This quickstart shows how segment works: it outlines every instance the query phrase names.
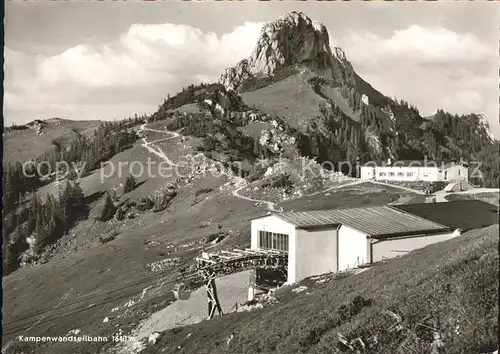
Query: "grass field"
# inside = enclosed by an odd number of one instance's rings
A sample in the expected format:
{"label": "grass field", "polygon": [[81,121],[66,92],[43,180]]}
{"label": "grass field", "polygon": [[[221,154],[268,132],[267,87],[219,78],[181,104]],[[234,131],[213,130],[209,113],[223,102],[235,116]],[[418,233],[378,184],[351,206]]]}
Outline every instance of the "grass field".
{"label": "grass field", "polygon": [[[339,333],[350,341],[358,337],[369,347],[360,352],[374,354],[381,353],[430,353],[435,331],[443,340],[446,353],[488,353],[497,349],[498,317],[498,225],[486,229],[474,230],[452,240],[428,246],[397,259],[380,264],[359,274],[317,284],[309,279],[300,284],[307,287],[307,291],[296,294],[286,287],[276,294],[278,304],[243,314],[232,314],[206,322],[165,332],[159,343],[148,346],[147,353],[340,353]],[[231,334],[233,339],[227,344]]]}
{"label": "grass field", "polygon": [[284,202],[277,205],[287,210],[304,211],[308,210],[356,207],[383,205],[393,202],[404,196],[412,197],[417,195],[409,191],[403,190],[387,186],[374,185],[368,182],[332,191],[319,193],[311,197],[306,197]]}
{"label": "grass field", "polygon": [[4,154],[3,159],[4,163],[9,162],[19,161],[23,162],[37,157],[56,148],[54,142],[64,146],[81,135],[85,135],[92,134],[94,129],[103,122],[99,121],[75,121],[60,119],[53,119],[47,121],[47,125],[43,130],[43,135],[37,135],[36,129],[17,130],[3,136],[4,150]]}

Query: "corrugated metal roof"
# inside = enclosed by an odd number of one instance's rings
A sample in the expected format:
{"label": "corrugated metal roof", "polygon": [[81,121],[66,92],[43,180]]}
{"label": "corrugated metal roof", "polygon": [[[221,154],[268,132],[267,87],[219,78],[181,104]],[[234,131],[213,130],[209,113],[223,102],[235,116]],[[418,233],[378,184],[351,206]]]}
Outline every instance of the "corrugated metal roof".
{"label": "corrugated metal roof", "polygon": [[321,226],[341,224],[348,226],[363,232],[371,236],[387,236],[393,234],[403,235],[424,232],[445,230],[449,229],[449,227],[387,206],[343,209],[322,210],[298,212],[286,212],[273,215],[300,228],[316,227]]}

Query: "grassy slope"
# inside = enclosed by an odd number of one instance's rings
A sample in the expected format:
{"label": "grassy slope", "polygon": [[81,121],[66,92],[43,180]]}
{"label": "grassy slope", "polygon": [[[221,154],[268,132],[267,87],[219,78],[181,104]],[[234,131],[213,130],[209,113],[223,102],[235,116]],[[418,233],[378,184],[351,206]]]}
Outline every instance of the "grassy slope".
{"label": "grassy slope", "polygon": [[[318,114],[320,105],[326,104],[326,100],[315,92],[307,81],[312,74],[307,71],[304,73],[298,73],[287,77],[279,81],[253,91],[241,93],[241,96],[245,104],[251,107],[253,106],[267,113],[282,117],[286,117],[291,126],[297,127],[301,125]],[[344,113],[355,121],[359,121],[359,112],[355,113],[342,96],[338,88],[333,88],[326,86],[322,90],[324,95],[334,101]]]}
{"label": "grassy slope", "polygon": [[[86,195],[90,195],[114,188],[120,188],[117,192],[120,197],[121,189],[119,186],[129,174],[130,169],[136,175],[141,171],[139,165],[134,165],[130,168],[130,164],[134,161],[140,161],[147,172],[147,162],[149,157],[151,159],[152,173],[158,176],[155,178],[150,177],[146,174],[142,177],[137,178],[138,183],[145,182],[138,188],[136,193],[140,193],[145,196],[148,195],[161,186],[168,182],[169,179],[166,180],[158,175],[157,169],[161,160],[155,155],[149,153],[145,148],[141,146],[142,141],[140,139],[132,148],[124,151],[114,156],[106,163],[102,165],[105,168],[92,171],[89,175],[80,180],[80,185]],[[52,183],[45,186],[40,189],[40,195],[44,196],[48,193],[57,194],[58,190],[58,183]],[[156,165],[156,169],[154,169],[153,160]]]}
{"label": "grassy slope", "polygon": [[[172,301],[170,290],[173,284],[149,290],[145,299],[126,316],[121,312],[112,314],[108,311],[115,306],[121,306],[131,298],[137,299],[146,286],[156,284],[160,278],[141,283],[99,298],[91,298],[76,305],[49,313],[45,319],[35,316],[12,325],[7,322],[39,310],[64,305],[81,297],[98,294],[132,283],[142,281],[148,274],[145,267],[148,263],[169,257],[171,244],[191,242],[218,231],[217,225],[222,225],[222,231],[232,230],[232,244],[238,244],[242,238],[238,232],[262,211],[249,202],[235,199],[225,193],[216,193],[223,180],[209,176],[192,182],[188,188],[181,188],[169,209],[158,213],[148,212],[138,218],[124,222],[111,221],[106,223],[87,220],[81,222],[62,238],[61,242],[70,252],[56,256],[49,263],[36,267],[23,268],[4,278],[4,334],[18,328],[34,324],[26,333],[33,335],[42,334],[65,334],[69,329],[79,328],[85,333],[94,335],[110,335],[115,329],[114,324],[102,324],[104,316],[124,316],[119,320],[127,331],[126,323],[134,323],[134,316],[144,316],[149,311],[158,310],[152,306],[166,306],[165,300]],[[116,174],[101,181],[101,171],[97,170],[79,182],[87,197],[117,186],[123,179]],[[138,178],[139,187],[125,196],[132,200],[152,193],[172,179],[157,177]],[[116,167],[119,162],[145,161],[149,158],[157,162],[159,158],[151,154],[137,142],[134,147],[114,156],[111,160]],[[96,352],[94,345],[59,345],[37,349],[36,353],[81,353]],[[162,148],[172,160],[176,161],[181,155],[194,152],[188,149],[180,150],[177,138],[160,143]],[[93,303],[101,303],[109,299],[113,300],[104,306],[80,312],[56,321],[34,325],[37,320],[44,321],[75,310],[81,309]],[[119,234],[113,242],[101,244],[96,240],[97,236],[113,230]],[[183,251],[177,255],[190,260],[201,251],[197,249],[193,251]],[[42,194],[49,192],[57,192],[57,187],[51,185],[43,188]],[[195,192],[204,188],[210,188],[215,191],[195,196]],[[167,280],[172,278],[173,272],[167,271],[161,278]],[[153,247],[144,243],[155,240]],[[13,336],[6,335],[4,342]],[[153,128],[162,128],[158,123]],[[202,226],[203,221],[210,226]]]}
{"label": "grassy slope", "polygon": [[39,156],[45,152],[51,151],[56,146],[52,143],[55,141],[63,146],[82,135],[91,134],[96,127],[102,123],[101,121],[75,121],[60,119],[54,119],[47,122],[48,125],[43,129],[43,135],[37,135],[35,129],[17,130],[3,136],[4,150],[4,162],[25,161]]}
{"label": "grassy slope", "polygon": [[[310,280],[303,281],[310,293],[293,294],[288,287],[277,294],[279,304],[247,313],[232,314],[206,322],[166,332],[158,344],[149,346],[147,353],[165,352],[172,353],[337,353],[338,332],[350,340],[359,337],[366,343],[377,334],[378,345],[363,353],[429,353],[432,334],[428,327],[436,328],[443,338],[448,353],[470,353],[491,352],[497,348],[498,314],[498,225],[469,232],[455,239],[417,250],[404,257],[381,264],[360,274],[312,286]],[[384,313],[384,309],[392,311],[402,318],[400,332],[389,331],[395,320]],[[372,303],[354,309],[351,302],[357,295]],[[341,305],[347,305],[353,312],[341,310]],[[226,340],[232,333],[234,337],[228,347]]]}
{"label": "grassy slope", "polygon": [[[265,213],[264,209],[255,207],[254,203],[236,199],[224,193],[216,192],[222,181],[215,178],[204,178],[188,188],[181,189],[173,204],[168,210],[158,213],[147,213],[139,218],[121,223],[113,222],[103,223],[86,220],[70,231],[70,235],[64,237],[64,242],[73,242],[74,238],[79,239],[78,248],[69,253],[58,256],[48,263],[38,267],[21,269],[3,279],[5,301],[4,314],[6,322],[37,310],[63,305],[75,299],[113,289],[132,282],[144,280],[147,273],[144,267],[147,263],[165,258],[172,243],[197,240],[217,231],[217,224],[222,225],[224,231],[233,230],[232,236],[219,245],[228,248],[249,246],[249,220]],[[99,335],[110,335],[114,329],[114,324],[103,324],[102,319],[110,314],[109,310],[116,306],[122,306],[130,297],[138,296],[147,285],[155,284],[156,280],[130,287],[99,299],[89,299],[79,304],[77,309],[108,299],[114,300],[108,304],[45,324],[38,324],[27,332],[32,335],[43,334],[62,334],[73,328],[80,328],[86,334]],[[125,330],[152,311],[158,309],[153,306],[165,306],[165,301],[172,301],[168,287],[162,287],[148,291],[145,299],[128,314],[119,319]],[[99,170],[80,181],[87,196],[115,186],[123,180],[114,176],[101,183]],[[113,157],[112,162],[140,160],[145,161],[147,157],[157,159],[138,143],[134,147]],[[135,190],[126,196],[132,199],[149,194],[168,181],[161,178],[149,178]],[[68,347],[63,345],[38,350],[38,353],[97,352],[96,347],[87,344]],[[344,207],[361,199],[357,190],[352,192],[335,191],[324,200],[339,202]],[[188,151],[180,151],[175,138],[161,143],[163,151],[174,160]],[[96,236],[111,230],[118,231],[117,239],[104,245],[96,242]],[[213,188],[214,191],[195,197],[195,192],[202,188]],[[198,249],[178,255],[189,259],[199,253]],[[48,319],[66,312],[74,307],[49,313]],[[387,203],[384,197],[372,199],[371,203]],[[34,317],[20,323],[32,324],[40,318]],[[4,323],[6,333],[15,328],[12,324]],[[144,241],[157,241],[155,246],[146,245]],[[168,279],[172,277],[171,271],[161,274]],[[211,226],[201,227],[202,222],[211,221]],[[306,198],[295,202],[304,206]],[[162,128],[160,123],[152,128]],[[69,298],[62,299],[65,294]]]}
{"label": "grassy slope", "polygon": [[[232,230],[236,232],[248,224],[249,220],[257,216],[259,210],[247,202],[230,200],[224,196],[215,197],[212,192],[196,200],[187,194],[177,199],[170,209],[160,213],[146,213],[143,217],[123,223],[97,223],[102,227],[106,226],[119,232],[115,241],[100,245],[95,239],[88,245],[74,252],[56,257],[46,264],[33,268],[23,268],[4,278],[4,333],[8,333],[22,325],[35,324],[40,316],[32,317],[15,325],[7,323],[16,318],[22,317],[39,310],[66,304],[81,297],[98,294],[136,282],[142,281],[153,274],[148,273],[145,267],[148,263],[171,257],[169,245],[196,240],[215,232],[219,223],[223,226],[223,231]],[[101,322],[105,316],[124,316],[120,320],[123,324],[135,322],[134,316],[143,316],[152,309],[152,305],[171,297],[170,290],[173,284],[148,291],[148,296],[152,293],[156,298],[150,300],[147,298],[132,309],[135,313],[125,316],[122,309],[123,304],[132,298],[136,300],[147,286],[157,284],[161,277],[157,278],[98,298],[91,298],[71,307],[51,312],[43,321],[69,312],[74,309],[82,309],[93,303],[101,303],[110,299],[109,303],[44,324],[36,325],[26,332],[31,335],[60,335],[66,333],[71,329],[78,328],[87,334],[98,335],[110,335],[115,329],[114,322],[106,325]],[[36,353],[81,353],[96,352],[89,344],[69,346],[59,345],[55,347],[40,349]],[[198,249],[193,251],[181,252],[178,256],[190,259],[200,253]],[[163,280],[172,279],[172,271],[161,274]],[[212,226],[201,227],[200,222],[212,219]],[[111,314],[110,309],[120,305],[121,311]],[[155,245],[148,245],[144,242],[155,240]],[[13,337],[5,336],[4,342]],[[131,327],[121,326],[125,330]],[[70,234],[77,231],[73,229]]]}
{"label": "grassy slope", "polygon": [[353,119],[353,120],[358,121],[360,120],[360,112],[354,112],[346,100],[341,94],[339,88],[333,88],[328,86],[324,86],[322,90],[324,94],[334,102],[345,114]]}
{"label": "grassy slope", "polygon": [[307,82],[307,77],[303,74],[297,73],[277,82],[253,91],[247,92],[241,94],[244,103],[251,107],[254,106],[259,109],[270,114],[282,117],[286,117],[290,125],[295,127],[300,126],[302,122],[306,121],[318,114],[320,104],[325,104],[325,100],[314,92],[311,87]]}
{"label": "grassy slope", "polygon": [[[75,299],[115,289],[127,284],[143,280],[148,274],[145,268],[147,263],[165,258],[171,244],[179,242],[192,242],[217,231],[217,225],[221,224],[223,232],[232,230],[231,236],[218,246],[228,249],[249,246],[249,220],[266,213],[265,209],[255,207],[254,203],[236,199],[224,193],[218,193],[219,179],[208,177],[195,182],[190,188],[181,189],[173,204],[168,210],[158,213],[147,213],[139,218],[125,222],[114,222],[102,223],[89,220],[82,222],[63,238],[63,243],[70,242],[69,248],[78,247],[70,253],[57,256],[48,263],[38,267],[21,269],[4,278],[4,295],[5,299],[4,314],[6,322],[37,310],[63,305]],[[157,310],[170,298],[169,287],[161,287],[147,291],[147,297],[127,316],[121,312],[110,314],[110,308],[121,306],[130,298],[137,298],[146,286],[155,284],[158,280],[145,282],[97,299],[90,299],[72,307],[50,313],[43,321],[75,309],[80,309],[93,303],[100,303],[108,299],[112,300],[109,304],[72,315],[57,321],[35,326],[26,333],[34,335],[66,333],[69,329],[80,328],[84,333],[98,335],[110,335],[117,318],[109,325],[101,323],[105,316],[122,316],[119,320],[125,330],[152,311]],[[91,345],[61,346],[39,349],[40,353],[66,353],[71,347],[71,352],[79,353],[96,352]],[[96,173],[83,179],[81,183],[87,193],[95,193],[114,184],[110,181],[101,186]],[[327,198],[346,205],[358,199],[359,190],[349,192],[335,191]],[[115,162],[144,157],[140,145],[115,156]],[[159,184],[165,181],[151,179],[129,194],[131,198],[149,194],[153,187],[150,183]],[[96,239],[97,235],[112,230],[119,232],[115,241],[100,245]],[[179,254],[187,260],[200,253],[200,249]],[[194,197],[195,192],[202,188],[213,188],[214,191]],[[34,323],[40,317],[34,317],[20,323],[28,325]],[[7,323],[3,326],[7,333],[16,327]],[[172,273],[168,271],[161,275],[166,279],[172,278]],[[385,203],[385,199],[375,198],[371,203]],[[145,245],[146,241],[158,242],[153,246]],[[203,222],[211,222],[210,226],[202,227]],[[295,201],[299,204],[305,204],[304,199]],[[67,293],[69,298],[60,300]]]}
{"label": "grassy slope", "polygon": [[198,113],[201,112],[197,104],[195,103],[191,103],[193,104],[187,104],[182,106],[178,108],[169,110],[169,112],[177,112],[190,114],[194,113]]}
{"label": "grassy slope", "polygon": [[358,207],[384,205],[395,201],[404,196],[410,196],[417,195],[411,192],[387,186],[374,185],[368,182],[356,185],[350,186],[334,191],[319,193],[311,197],[307,197],[283,202],[277,205],[287,210],[306,210],[329,209],[353,207]]}
{"label": "grassy slope", "polygon": [[261,132],[265,129],[272,129],[272,125],[266,122],[252,122],[245,126],[240,128],[240,132],[241,131],[255,139],[259,139],[261,136]]}

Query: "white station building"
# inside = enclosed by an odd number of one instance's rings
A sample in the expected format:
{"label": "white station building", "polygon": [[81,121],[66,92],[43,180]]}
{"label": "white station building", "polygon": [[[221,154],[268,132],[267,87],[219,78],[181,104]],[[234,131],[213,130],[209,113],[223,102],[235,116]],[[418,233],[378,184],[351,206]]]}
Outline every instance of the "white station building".
{"label": "white station building", "polygon": [[251,250],[275,250],[288,253],[287,283],[291,284],[310,276],[326,273],[342,271],[402,255],[427,245],[447,240],[461,234],[452,227],[442,225],[389,206],[378,206],[374,207],[277,213],[251,220]]}
{"label": "white station building", "polygon": [[393,162],[389,159],[385,164],[377,165],[375,162],[366,164],[360,167],[360,178],[367,180],[390,181],[406,181],[410,182],[415,181],[438,182],[468,182],[468,167],[463,164],[451,162],[439,164],[433,161],[412,161],[402,160]]}

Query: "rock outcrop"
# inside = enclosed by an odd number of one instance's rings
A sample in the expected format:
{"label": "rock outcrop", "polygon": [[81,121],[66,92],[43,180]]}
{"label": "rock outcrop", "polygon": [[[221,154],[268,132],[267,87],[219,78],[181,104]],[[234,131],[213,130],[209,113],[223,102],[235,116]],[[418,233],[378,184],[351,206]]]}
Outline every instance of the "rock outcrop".
{"label": "rock outcrop", "polygon": [[313,21],[302,13],[294,11],[278,19],[263,26],[259,39],[253,53],[250,57],[239,62],[236,66],[228,68],[218,81],[229,90],[242,91],[246,82],[266,78],[273,78],[279,70],[289,67],[294,68],[304,66],[334,82],[355,82],[355,74],[351,65],[347,60],[345,54],[341,48],[330,48],[330,43],[328,31],[324,25]]}
{"label": "rock outcrop", "polygon": [[479,116],[478,122],[479,120],[478,127],[478,131],[482,133],[485,137],[487,140],[488,138],[490,142],[494,142],[495,138],[490,129],[490,126],[485,116],[481,114]]}

